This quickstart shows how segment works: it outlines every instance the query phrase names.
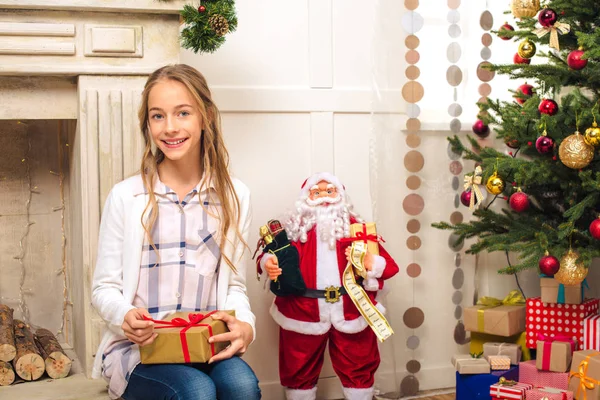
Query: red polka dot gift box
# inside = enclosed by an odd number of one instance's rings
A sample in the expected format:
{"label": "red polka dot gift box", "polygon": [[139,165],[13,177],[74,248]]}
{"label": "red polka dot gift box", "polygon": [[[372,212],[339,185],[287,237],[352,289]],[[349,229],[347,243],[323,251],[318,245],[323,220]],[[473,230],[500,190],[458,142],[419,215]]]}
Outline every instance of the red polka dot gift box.
{"label": "red polka dot gift box", "polygon": [[577,342],[577,349],[580,350],[583,348],[584,337],[583,332],[583,321],[587,316],[598,314],[599,308],[599,299],[587,299],[581,304],[566,304],[544,303],[538,297],[528,299],[526,305],[526,321],[527,347],[532,349],[536,347],[539,335],[551,337],[560,335],[570,337]]}

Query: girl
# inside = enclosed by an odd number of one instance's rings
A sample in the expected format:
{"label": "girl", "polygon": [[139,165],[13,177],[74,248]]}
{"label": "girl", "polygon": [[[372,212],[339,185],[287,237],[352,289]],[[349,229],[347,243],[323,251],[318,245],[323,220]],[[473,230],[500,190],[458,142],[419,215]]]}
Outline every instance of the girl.
{"label": "girl", "polygon": [[[92,303],[109,328],[99,347],[94,366],[94,377],[103,376],[109,383],[109,395],[114,399],[238,399],[251,400],[261,398],[257,378],[249,366],[238,356],[244,353],[254,338],[254,317],[246,294],[245,267],[241,257],[245,250],[251,218],[249,192],[246,186],[228,174],[228,154],[222,139],[219,111],[213,102],[205,78],[187,64],[162,67],[150,76],[144,88],[139,114],[140,126],[145,142],[141,173],[115,185],[107,198],[101,221],[97,261],[92,288]],[[226,322],[230,332],[214,336],[209,340],[215,342],[230,341],[232,345],[203,364],[172,364],[140,365],[139,347],[152,343],[157,336],[152,322],[143,318],[162,319],[174,311],[235,310],[235,317],[219,312],[212,317]]]}

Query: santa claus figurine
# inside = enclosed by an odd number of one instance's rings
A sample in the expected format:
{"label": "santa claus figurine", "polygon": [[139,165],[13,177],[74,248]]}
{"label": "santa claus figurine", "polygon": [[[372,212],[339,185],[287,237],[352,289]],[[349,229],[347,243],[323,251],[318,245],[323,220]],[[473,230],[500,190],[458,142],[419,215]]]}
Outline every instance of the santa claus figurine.
{"label": "santa claus figurine", "polygon": [[[345,399],[371,400],[373,396],[374,375],[380,363],[377,337],[344,288],[342,278],[350,257],[350,224],[362,222],[352,207],[338,178],[328,173],[317,173],[304,182],[295,209],[282,222],[291,243],[298,251],[300,272],[308,290],[301,296],[277,296],[269,312],[280,327],[279,370],[281,383],[286,389],[287,400],[316,398],[316,387],[323,362],[325,349],[328,342],[332,366],[342,382]],[[376,308],[384,312],[383,306],[376,301],[376,295],[386,281],[399,271],[397,264],[380,245],[378,255],[367,252],[364,258],[366,277],[357,279]],[[267,272],[271,280],[275,280],[281,273],[276,255],[264,252],[258,260],[259,266]]]}

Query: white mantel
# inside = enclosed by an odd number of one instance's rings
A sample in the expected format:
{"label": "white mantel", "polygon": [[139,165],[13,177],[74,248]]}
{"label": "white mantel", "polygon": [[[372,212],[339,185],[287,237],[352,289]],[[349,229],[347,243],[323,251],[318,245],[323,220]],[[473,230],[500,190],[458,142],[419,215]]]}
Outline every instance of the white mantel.
{"label": "white mantel", "polygon": [[142,89],[149,73],[162,66],[179,62],[179,11],[187,0],[0,0],[0,119],[57,119],[74,121],[66,124],[70,149],[68,235],[67,239],[72,305],[70,317],[74,334],[70,341],[84,367],[89,372],[104,324],[91,307],[90,287],[95,261],[101,209],[110,187],[138,170],[141,151],[141,136],[137,127],[137,113]]}

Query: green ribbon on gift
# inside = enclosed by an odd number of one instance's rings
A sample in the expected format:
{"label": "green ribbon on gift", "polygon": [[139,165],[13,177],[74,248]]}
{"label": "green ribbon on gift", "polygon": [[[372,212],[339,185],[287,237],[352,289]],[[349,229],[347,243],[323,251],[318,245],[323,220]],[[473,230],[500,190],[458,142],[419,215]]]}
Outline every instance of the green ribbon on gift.
{"label": "green ribbon on gift", "polygon": [[501,300],[497,298],[491,297],[486,296],[479,299],[476,305],[481,305],[486,306],[478,310],[477,320],[478,330],[480,332],[484,332],[484,314],[486,310],[504,305],[519,306],[523,306],[526,304],[526,300],[518,290],[513,290],[503,299]]}

